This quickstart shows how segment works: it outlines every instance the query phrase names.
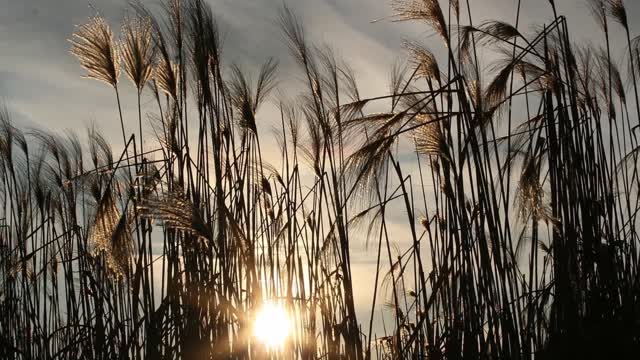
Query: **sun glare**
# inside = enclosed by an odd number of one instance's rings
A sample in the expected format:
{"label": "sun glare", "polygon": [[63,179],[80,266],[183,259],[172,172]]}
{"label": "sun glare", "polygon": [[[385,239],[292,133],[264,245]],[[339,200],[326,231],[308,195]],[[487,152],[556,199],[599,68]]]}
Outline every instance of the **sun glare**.
{"label": "sun glare", "polygon": [[263,305],[256,315],[254,325],[254,336],[268,348],[275,348],[282,347],[290,332],[291,325],[289,317],[283,306],[269,302]]}

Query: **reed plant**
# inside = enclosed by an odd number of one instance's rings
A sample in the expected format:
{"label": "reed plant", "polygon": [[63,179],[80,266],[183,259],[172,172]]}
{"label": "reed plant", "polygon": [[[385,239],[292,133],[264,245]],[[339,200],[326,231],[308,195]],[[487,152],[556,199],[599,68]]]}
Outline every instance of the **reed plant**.
{"label": "reed plant", "polygon": [[[328,48],[314,45],[291,8],[283,5],[278,20],[300,75],[299,93],[280,100],[276,95],[278,63],[269,58],[255,74],[224,61],[217,19],[203,0],[166,0],[160,14],[134,3],[118,40],[105,20],[97,15],[75,30],[70,49],[90,77],[114,88],[124,150],[114,153],[109,140],[90,128],[84,145],[74,133],[57,134],[17,128],[6,109],[0,111],[0,353],[2,359],[216,359],[220,358],[355,359],[508,359],[631,358],[640,351],[640,275],[637,225],[640,206],[638,157],[640,38],[634,38],[623,0],[589,0],[602,34],[602,46],[572,43],[569,23],[550,0],[552,20],[528,32],[520,28],[520,0],[515,25],[499,21],[473,22],[472,1],[394,0],[392,21],[416,21],[437,35],[441,48],[430,49],[419,42],[405,41],[407,65],[394,69],[390,89],[373,98],[361,98],[355,72]],[[251,336],[256,311],[266,302],[282,303],[291,317],[292,333],[281,347],[269,348]],[[367,243],[376,269],[374,284],[364,284],[355,276],[353,250]],[[133,119],[122,109],[119,89],[121,68],[136,89],[137,105]],[[280,157],[270,159],[260,142],[269,123],[275,123]],[[269,99],[275,100],[280,118],[266,120],[259,109]],[[627,49],[613,48],[611,27],[621,25]],[[355,295],[362,286],[374,289],[371,304],[357,304]],[[142,95],[152,97],[154,109],[143,119]],[[492,51],[492,66],[482,66],[481,51]],[[371,310],[368,318],[357,318],[359,305]],[[626,67],[616,64],[616,50],[625,55]],[[126,128],[137,121],[137,133]]]}

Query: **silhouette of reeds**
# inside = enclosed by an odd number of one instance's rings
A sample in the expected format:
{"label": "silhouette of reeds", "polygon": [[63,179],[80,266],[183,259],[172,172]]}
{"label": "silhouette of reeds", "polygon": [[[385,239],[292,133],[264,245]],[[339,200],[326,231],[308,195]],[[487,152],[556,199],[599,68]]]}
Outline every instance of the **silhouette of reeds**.
{"label": "silhouette of reeds", "polygon": [[[443,41],[441,50],[407,41],[408,65],[394,68],[389,92],[373,98],[361,98],[354,72],[327,48],[311,44],[293,11],[284,5],[278,21],[302,75],[302,87],[295,101],[279,100],[278,159],[267,158],[260,145],[264,123],[259,110],[277,85],[277,61],[267,60],[254,78],[237,65],[223,65],[220,34],[214,15],[203,0],[169,0],[158,17],[138,3],[124,25],[121,43],[117,43],[105,20],[96,15],[74,32],[71,50],[89,76],[115,87],[124,151],[114,154],[107,140],[91,128],[84,147],[75,135],[21,130],[12,124],[7,109],[0,110],[0,357],[4,359],[208,359],[227,358],[372,359],[510,359],[629,358],[640,351],[640,280],[637,224],[640,207],[637,130],[640,113],[636,74],[640,69],[640,38],[634,38],[623,0],[589,0],[590,7],[603,34],[603,48],[571,43],[567,18],[558,15],[552,0],[553,20],[529,33],[505,22],[491,21],[473,25],[470,1],[393,0],[394,20],[425,23]],[[281,348],[269,349],[251,338],[252,317],[265,301],[282,302],[292,318],[293,332]],[[137,90],[138,135],[128,133],[117,87],[121,67]],[[354,276],[352,250],[362,242],[373,246],[376,271],[374,284],[365,284]],[[626,33],[628,71],[615,64],[609,26],[619,23]],[[370,318],[357,318],[355,293],[364,286],[373,290]],[[140,96],[145,91],[152,95],[156,108],[145,140]],[[496,50],[492,66],[481,66],[478,50]],[[634,85],[634,97],[626,96],[627,83]]]}

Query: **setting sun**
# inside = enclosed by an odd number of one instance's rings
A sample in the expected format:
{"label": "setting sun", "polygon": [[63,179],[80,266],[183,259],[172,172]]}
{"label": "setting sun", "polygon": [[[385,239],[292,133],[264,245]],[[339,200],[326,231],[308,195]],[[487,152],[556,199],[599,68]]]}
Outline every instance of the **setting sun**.
{"label": "setting sun", "polygon": [[289,317],[283,306],[275,303],[268,302],[263,305],[261,309],[257,313],[255,319],[253,332],[255,337],[268,348],[274,348],[281,347],[289,335],[291,326]]}

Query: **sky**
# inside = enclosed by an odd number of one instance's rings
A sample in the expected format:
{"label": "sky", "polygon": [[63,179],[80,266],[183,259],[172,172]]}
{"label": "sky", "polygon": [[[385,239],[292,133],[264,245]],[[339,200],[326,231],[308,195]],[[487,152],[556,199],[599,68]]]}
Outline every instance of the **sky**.
{"label": "sky", "polygon": [[[109,136],[116,136],[118,129],[114,121],[112,92],[106,86],[80,78],[83,72],[69,52],[68,40],[76,25],[83,23],[93,12],[89,3],[104,15],[116,30],[126,10],[128,0],[0,0],[0,100],[8,106],[15,123],[27,127],[42,127],[50,129],[74,129],[81,132],[88,124],[95,123]],[[312,41],[329,44],[355,68],[363,94],[373,94],[385,90],[390,66],[402,55],[401,42],[404,38],[423,41],[428,44],[437,40],[425,25],[393,23],[385,18],[392,14],[390,0],[289,0],[288,4],[302,19]],[[280,79],[285,86],[295,79],[293,65],[276,23],[278,10],[283,0],[209,0],[225,34],[225,59],[253,68],[270,56],[280,60]],[[601,35],[595,31],[594,23],[588,13],[584,0],[556,0],[560,13],[568,15],[570,27],[576,38],[588,40]],[[500,19],[513,23],[515,19],[516,0],[470,0],[475,23],[488,19]],[[547,0],[525,0],[522,6],[523,24],[550,22],[551,10]],[[626,1],[631,21],[640,14],[640,4],[636,1]],[[152,9],[160,0],[143,0]]]}
{"label": "sky", "polygon": [[[89,3],[96,9],[117,29],[127,9],[128,0],[0,0],[0,103],[7,106],[15,125],[24,128],[36,128],[60,131],[73,130],[82,135],[87,127],[94,125],[113,141],[115,151],[121,146],[119,121],[114,110],[115,100],[111,89],[98,82],[81,78],[84,72],[69,52],[69,39],[76,25],[84,23],[93,12]],[[393,13],[389,0],[288,0],[287,4],[299,15],[311,41],[320,44],[328,44],[354,68],[363,96],[375,96],[386,92],[391,65],[403,56],[402,39],[421,41],[438,52],[442,48],[428,26],[421,24],[392,23],[387,17]],[[238,63],[249,69],[255,68],[267,58],[274,57],[280,61],[279,73],[281,93],[295,92],[297,72],[277,24],[278,11],[283,4],[282,0],[209,0],[225,35],[224,58],[230,63]],[[569,27],[574,40],[599,43],[603,36],[590,16],[585,0],[556,0],[559,14],[567,15]],[[515,23],[517,0],[469,0],[475,24],[492,18]],[[532,25],[551,22],[552,11],[547,0],[523,0],[521,29],[526,32]],[[357,284],[372,284],[376,265],[367,259],[375,256],[375,249],[366,250],[360,243],[355,250],[359,256],[353,270]],[[640,0],[626,0],[633,35],[640,34],[640,24],[634,21],[640,14]],[[366,314],[370,305],[370,286],[356,288],[356,300],[360,314]],[[124,100],[125,117],[134,117],[136,110],[132,86],[126,85]],[[623,58],[624,48],[619,27],[613,27],[614,58]],[[258,118],[267,129],[273,110],[268,108]],[[153,9],[159,0],[141,1]],[[143,102],[152,102],[151,96],[145,95]]]}

